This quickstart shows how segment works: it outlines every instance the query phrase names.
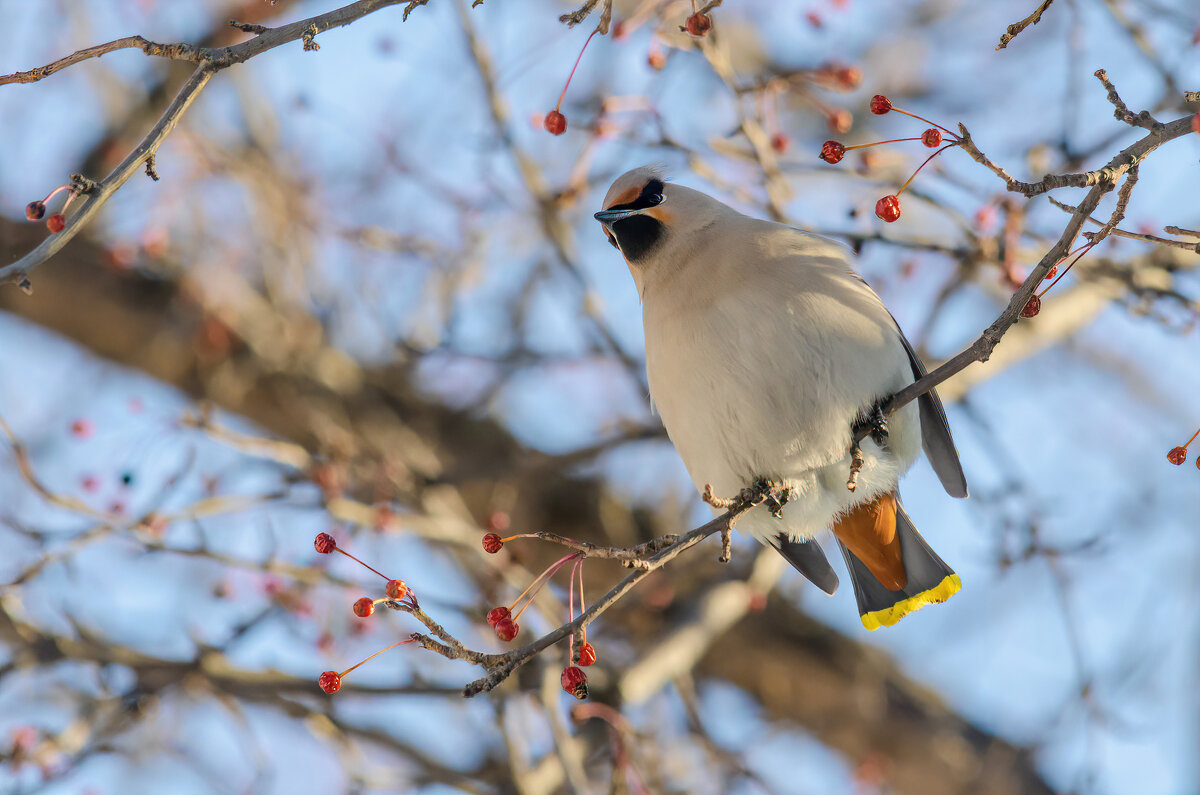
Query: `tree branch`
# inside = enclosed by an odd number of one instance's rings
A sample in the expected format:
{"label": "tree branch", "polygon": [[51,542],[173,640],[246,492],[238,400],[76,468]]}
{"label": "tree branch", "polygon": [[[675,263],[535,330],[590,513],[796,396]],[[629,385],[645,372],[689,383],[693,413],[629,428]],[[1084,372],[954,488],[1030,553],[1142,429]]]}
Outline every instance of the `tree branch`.
{"label": "tree branch", "polygon": [[151,130],[126,158],[84,198],[81,209],[69,217],[63,230],[47,238],[32,251],[14,263],[0,269],[0,284],[17,283],[27,288],[29,274],[63,248],[145,161],[152,157],[211,78],[217,72],[293,41],[304,40],[307,49],[312,49],[312,37],[327,30],[347,25],[382,8],[407,2],[403,18],[429,0],[358,0],[335,10],[275,28],[268,29],[248,41],[222,48],[200,48],[185,44],[156,44],[136,35],[79,51],[41,68],[0,78],[0,82],[33,82],[74,64],[118,49],[136,47],[151,55],[200,62],[198,67]]}

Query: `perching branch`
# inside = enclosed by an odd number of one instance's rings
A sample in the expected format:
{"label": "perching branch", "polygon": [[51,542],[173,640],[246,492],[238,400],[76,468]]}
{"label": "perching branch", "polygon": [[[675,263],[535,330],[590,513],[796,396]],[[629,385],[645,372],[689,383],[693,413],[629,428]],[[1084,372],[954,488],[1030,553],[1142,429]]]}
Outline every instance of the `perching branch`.
{"label": "perching branch", "polygon": [[[1128,174],[1134,183],[1138,164],[1165,143],[1192,133],[1192,117],[1188,116],[1166,123],[1159,123],[1143,138],[1121,151],[1100,169],[1079,174],[1047,175],[1037,183],[1020,182],[994,163],[976,147],[967,129],[960,124],[960,147],[975,160],[991,170],[1004,180],[1008,189],[1030,197],[1062,187],[1088,187],[1092,188],[1076,208],[1059,238],[1030,272],[1001,315],[968,347],[925,376],[888,398],[882,405],[883,414],[889,416],[908,403],[933,389],[974,362],[985,362],[1008,330],[1013,326],[1049,271],[1068,254],[1084,223],[1088,221],[1104,196],[1113,190],[1122,177]],[[1129,197],[1124,189],[1112,220],[1103,225],[1102,232],[1107,235],[1119,222]],[[1110,89],[1110,100],[1120,108],[1125,107],[1100,69],[1095,75]],[[869,428],[860,426],[853,434],[855,444],[867,436]],[[1128,191],[1133,185],[1127,181]]]}
{"label": "perching branch", "polygon": [[715,533],[727,534],[738,518],[761,503],[776,504],[787,501],[787,493],[776,485],[759,482],[752,488],[744,489],[733,501],[727,512],[681,536],[668,535],[626,550],[598,547],[547,534],[550,540],[577,550],[579,556],[639,561],[633,566],[636,570],[618,583],[577,617],[525,646],[500,654],[489,654],[467,648],[417,606],[400,601],[385,601],[382,605],[413,615],[437,638],[415,632],[411,638],[423,647],[450,659],[463,660],[487,669],[487,675],[466,685],[462,691],[465,698],[492,690],[516,670],[545,649],[580,632],[612,606],[648,575]]}

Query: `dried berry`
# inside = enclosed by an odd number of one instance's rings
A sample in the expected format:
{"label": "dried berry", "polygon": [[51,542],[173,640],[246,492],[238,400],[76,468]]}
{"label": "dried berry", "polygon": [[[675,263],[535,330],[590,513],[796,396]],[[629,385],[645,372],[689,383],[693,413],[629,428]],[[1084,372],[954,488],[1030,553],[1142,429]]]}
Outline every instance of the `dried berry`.
{"label": "dried berry", "polygon": [[341,686],[341,677],[336,671],[325,671],[320,676],[318,680],[318,684],[325,693],[332,694],[338,691]]}
{"label": "dried berry", "polygon": [[790,138],[782,132],[777,132],[771,136],[770,143],[773,150],[780,154],[784,154],[790,146]]}
{"label": "dried berry", "polygon": [[495,554],[502,548],[503,542],[499,535],[495,533],[486,533],[482,539],[482,545],[484,550],[490,554]]}
{"label": "dried berry", "polygon": [[580,668],[576,666],[569,666],[563,670],[560,679],[561,686],[564,691],[581,700],[586,699],[588,695],[587,677],[584,671]]}
{"label": "dried berry", "polygon": [[62,231],[65,227],[65,218],[61,213],[52,215],[47,219],[46,224],[47,229],[52,233],[56,234]]}
{"label": "dried berry", "polygon": [[81,418],[72,422],[71,427],[71,433],[75,436],[82,439],[87,439],[92,435],[94,428],[90,420]]}
{"label": "dried berry", "polygon": [[557,110],[552,110],[544,116],[543,125],[545,130],[555,136],[562,135],[565,131],[567,127],[567,120],[564,114]]}
{"label": "dried berry", "polygon": [[699,13],[695,13],[688,17],[685,24],[686,31],[693,36],[700,37],[706,36],[712,26],[712,21],[710,15]]}
{"label": "dried berry", "polygon": [[1193,116],[1191,124],[1192,129],[1196,134],[1200,135],[1200,112],[1197,112],[1195,116]]}
{"label": "dried berry", "polygon": [[594,648],[590,643],[584,641],[579,650],[579,658],[578,665],[584,667],[590,666],[596,662],[596,656]]}
{"label": "dried berry", "polygon": [[506,618],[509,618],[511,614],[509,608],[504,606],[498,606],[489,611],[486,617],[487,623],[495,629],[498,622]]}
{"label": "dried berry", "polygon": [[874,95],[870,101],[870,112],[876,115],[882,115],[888,113],[892,108],[892,104],[886,96],[882,95]]}
{"label": "dried berry", "polygon": [[1172,464],[1177,465],[1181,465],[1186,461],[1187,455],[1187,451],[1185,447],[1180,446],[1171,449],[1167,455],[1167,460]]}
{"label": "dried berry", "polygon": [[1031,318],[1036,316],[1040,313],[1041,305],[1040,297],[1036,294],[1031,296],[1027,303],[1020,313],[1022,318]]}
{"label": "dried berry", "polygon": [[318,553],[325,554],[331,554],[336,548],[336,542],[334,538],[327,533],[319,533],[315,538],[314,543],[314,547]]}
{"label": "dried berry", "polygon": [[1054,279],[1059,269],[1056,263],[1048,272],[1044,278],[1046,280]]}
{"label": "dried berry", "polygon": [[497,637],[504,642],[511,642],[519,633],[519,625],[510,617],[505,617],[496,622],[494,627]]}
{"label": "dried berry", "polygon": [[936,128],[928,128],[922,135],[921,139],[924,145],[930,148],[937,148],[942,142],[942,134],[940,130]]}
{"label": "dried berry", "polygon": [[841,161],[844,156],[846,150],[844,145],[834,140],[824,142],[819,158],[829,163],[835,164]]}
{"label": "dried berry", "polygon": [[27,220],[32,221],[40,220],[44,217],[46,209],[45,203],[40,200],[36,200],[27,204],[25,212]]}
{"label": "dried berry", "polygon": [[895,222],[901,216],[900,202],[898,196],[894,195],[889,195],[878,200],[875,209],[875,214],[881,219],[889,223]]}
{"label": "dried berry", "polygon": [[408,586],[403,580],[393,579],[388,581],[385,590],[386,595],[393,600],[403,599],[408,594]]}
{"label": "dried berry", "polygon": [[364,596],[355,601],[353,605],[353,611],[358,617],[365,618],[371,616],[374,611],[374,601],[369,597]]}

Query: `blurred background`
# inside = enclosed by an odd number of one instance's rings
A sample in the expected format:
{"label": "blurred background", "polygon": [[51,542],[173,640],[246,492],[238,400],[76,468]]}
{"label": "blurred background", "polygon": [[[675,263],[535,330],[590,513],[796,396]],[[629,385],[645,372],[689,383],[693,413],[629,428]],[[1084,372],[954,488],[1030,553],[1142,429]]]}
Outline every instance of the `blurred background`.
{"label": "blurred background", "polygon": [[[553,646],[491,693],[463,700],[460,688],[482,671],[405,645],[356,670],[332,698],[315,683],[421,628],[408,616],[383,610],[359,620],[349,607],[362,594],[383,595],[375,575],[311,546],[318,531],[417,591],[426,610],[473,649],[501,649],[483,614],[512,598],[562,551],[533,540],[488,556],[478,542],[486,529],[541,530],[621,546],[694,527],[709,517],[648,405],[638,299],[625,266],[591,217],[615,176],[648,161],[749,213],[831,235],[859,249],[862,270],[932,367],[974,340],[1061,232],[1068,216],[1042,197],[1026,201],[956,149],[944,153],[912,183],[899,223],[883,224],[872,211],[929,153],[918,141],[853,152],[836,167],[816,159],[827,137],[853,143],[921,135],[922,122],[866,111],[872,93],[953,129],[962,121],[983,151],[1019,179],[1097,168],[1145,133],[1117,122],[1093,71],[1104,67],[1131,108],[1172,120],[1192,112],[1181,92],[1200,89],[1200,7],[1190,0],[1059,0],[1000,52],[999,35],[1037,7],[1034,1],[731,0],[713,11],[713,32],[701,41],[680,32],[691,2],[616,0],[614,34],[593,38],[562,104],[569,128],[558,138],[541,128],[598,16],[572,29],[557,20],[575,5],[545,0],[433,0],[403,22],[397,5],[316,37],[319,52],[292,43],[217,74],[157,155],[158,182],[136,174],[65,249],[32,275],[33,294],[0,287],[0,793],[1192,793],[1200,791],[1200,471],[1164,459],[1200,425],[1199,256],[1183,249],[1109,237],[1043,298],[1042,315],[1013,329],[987,364],[972,366],[942,388],[973,496],[951,501],[923,462],[903,482],[908,511],[965,583],[959,596],[874,634],[861,628],[848,586],[830,599],[747,538],[722,567],[715,538],[654,574],[592,626],[591,700],[581,705],[558,688],[567,650]],[[76,173],[103,178],[145,135],[194,67],[123,49],[31,84],[0,86],[0,267],[19,259],[48,234],[22,210]],[[275,26],[333,9],[337,3],[248,0],[0,0],[0,75],[40,66],[77,49],[127,35],[216,46],[247,40],[228,20]],[[1121,229],[1160,235],[1165,224],[1200,229],[1198,135],[1170,142],[1145,162]],[[566,621],[565,569],[522,621],[526,641]],[[628,572],[595,559],[583,571],[588,594],[599,595]]]}

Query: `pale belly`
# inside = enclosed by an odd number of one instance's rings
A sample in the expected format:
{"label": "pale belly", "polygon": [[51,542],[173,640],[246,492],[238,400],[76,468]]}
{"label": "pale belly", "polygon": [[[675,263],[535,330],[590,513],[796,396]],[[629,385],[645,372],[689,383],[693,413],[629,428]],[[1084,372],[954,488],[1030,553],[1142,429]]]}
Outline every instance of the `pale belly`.
{"label": "pale belly", "polygon": [[868,438],[862,445],[866,461],[855,492],[846,489],[850,463],[851,428],[858,411],[913,380],[907,357],[885,311],[881,310],[884,320],[849,311],[830,295],[809,293],[786,295],[768,294],[720,299],[683,315],[687,322],[668,322],[647,303],[647,368],[652,400],[698,491],[710,483],[718,496],[731,496],[760,477],[784,481],[794,492],[781,521],[760,510],[742,518],[738,528],[764,538],[785,531],[795,539],[809,538],[830,526],[839,513],[882,492],[892,491],[901,473],[915,460],[920,448],[919,422],[915,402],[892,417],[887,449],[881,450]]}

